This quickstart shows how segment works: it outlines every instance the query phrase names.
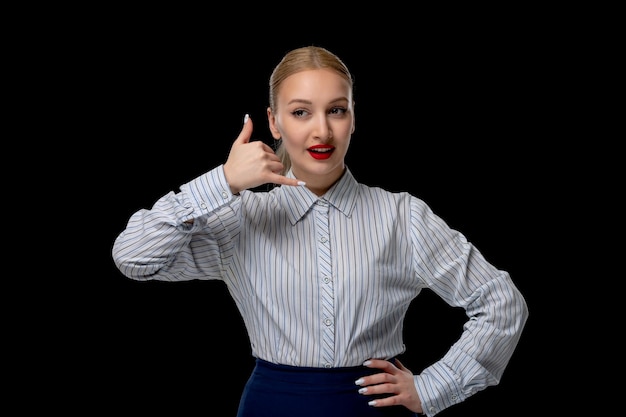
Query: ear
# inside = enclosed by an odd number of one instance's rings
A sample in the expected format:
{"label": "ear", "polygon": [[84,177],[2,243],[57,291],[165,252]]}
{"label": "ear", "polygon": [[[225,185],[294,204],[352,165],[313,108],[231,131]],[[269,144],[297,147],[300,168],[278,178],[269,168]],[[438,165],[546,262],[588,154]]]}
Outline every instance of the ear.
{"label": "ear", "polygon": [[269,128],[273,137],[276,141],[281,139],[281,135],[277,126],[276,117],[273,113],[270,107],[268,107],[267,110],[267,114],[268,118]]}

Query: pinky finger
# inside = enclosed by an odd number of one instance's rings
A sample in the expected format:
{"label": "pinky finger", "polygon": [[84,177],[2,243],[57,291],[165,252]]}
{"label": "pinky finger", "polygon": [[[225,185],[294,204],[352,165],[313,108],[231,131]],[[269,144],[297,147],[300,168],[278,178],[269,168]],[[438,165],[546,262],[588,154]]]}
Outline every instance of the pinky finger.
{"label": "pinky finger", "polygon": [[277,175],[273,177],[273,183],[277,184],[293,186],[305,186],[306,184],[305,182],[292,178],[288,178],[282,175]]}

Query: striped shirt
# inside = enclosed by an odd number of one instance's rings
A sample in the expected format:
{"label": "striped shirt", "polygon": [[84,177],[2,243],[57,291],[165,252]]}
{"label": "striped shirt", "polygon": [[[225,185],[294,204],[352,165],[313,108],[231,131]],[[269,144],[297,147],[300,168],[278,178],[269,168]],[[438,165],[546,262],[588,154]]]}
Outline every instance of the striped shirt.
{"label": "striped shirt", "polygon": [[528,314],[526,302],[506,272],[493,267],[462,234],[452,229],[421,200],[405,192],[395,193],[357,183],[349,170],[323,197],[318,197],[305,187],[281,186],[266,192],[246,190],[237,195],[231,193],[221,165],[158,199],[151,209],[141,209],[131,216],[125,229],[115,240],[112,252],[114,261],[121,272],[130,279],[173,281],[196,280],[223,280],[244,320],[254,356],[270,362],[295,366],[322,367],[358,366],[370,358],[391,358],[404,352],[403,321],[410,303],[426,287],[450,305],[463,308],[469,317],[458,340],[441,359],[415,376],[416,386],[428,413],[448,407],[491,385],[497,384],[517,344]]}

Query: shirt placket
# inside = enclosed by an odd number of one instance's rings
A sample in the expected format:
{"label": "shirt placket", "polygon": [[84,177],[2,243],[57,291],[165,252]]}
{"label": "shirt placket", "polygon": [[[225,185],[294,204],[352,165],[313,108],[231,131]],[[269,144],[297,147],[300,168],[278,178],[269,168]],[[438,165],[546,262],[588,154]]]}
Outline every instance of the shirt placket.
{"label": "shirt placket", "polygon": [[321,199],[316,202],[314,207],[316,228],[317,247],[317,251],[319,270],[319,281],[321,297],[321,315],[320,320],[322,320],[322,366],[328,368],[333,366],[335,355],[335,324],[334,301],[334,287],[332,274],[330,237],[329,228],[329,203],[325,200]]}

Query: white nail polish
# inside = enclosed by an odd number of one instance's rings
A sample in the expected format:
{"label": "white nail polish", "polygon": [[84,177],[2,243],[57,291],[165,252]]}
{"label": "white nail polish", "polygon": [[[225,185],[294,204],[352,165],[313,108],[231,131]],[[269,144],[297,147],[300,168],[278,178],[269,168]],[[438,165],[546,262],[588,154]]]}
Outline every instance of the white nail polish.
{"label": "white nail polish", "polygon": [[366,360],[363,364],[363,366],[368,366],[372,363],[371,360]]}
{"label": "white nail polish", "polygon": [[358,390],[359,395],[360,394],[363,394],[367,392],[368,389],[365,387]]}
{"label": "white nail polish", "polygon": [[367,405],[374,406],[376,405],[376,400],[374,400],[367,403],[369,404]]}
{"label": "white nail polish", "polygon": [[365,379],[361,378],[355,381],[356,386],[357,385],[361,385],[364,381],[364,380]]}
{"label": "white nail polish", "polygon": [[302,181],[298,181],[298,185],[301,186],[305,186],[306,184],[306,183]]}
{"label": "white nail polish", "polygon": [[248,122],[249,118],[249,114],[245,114],[244,119],[244,125]]}

